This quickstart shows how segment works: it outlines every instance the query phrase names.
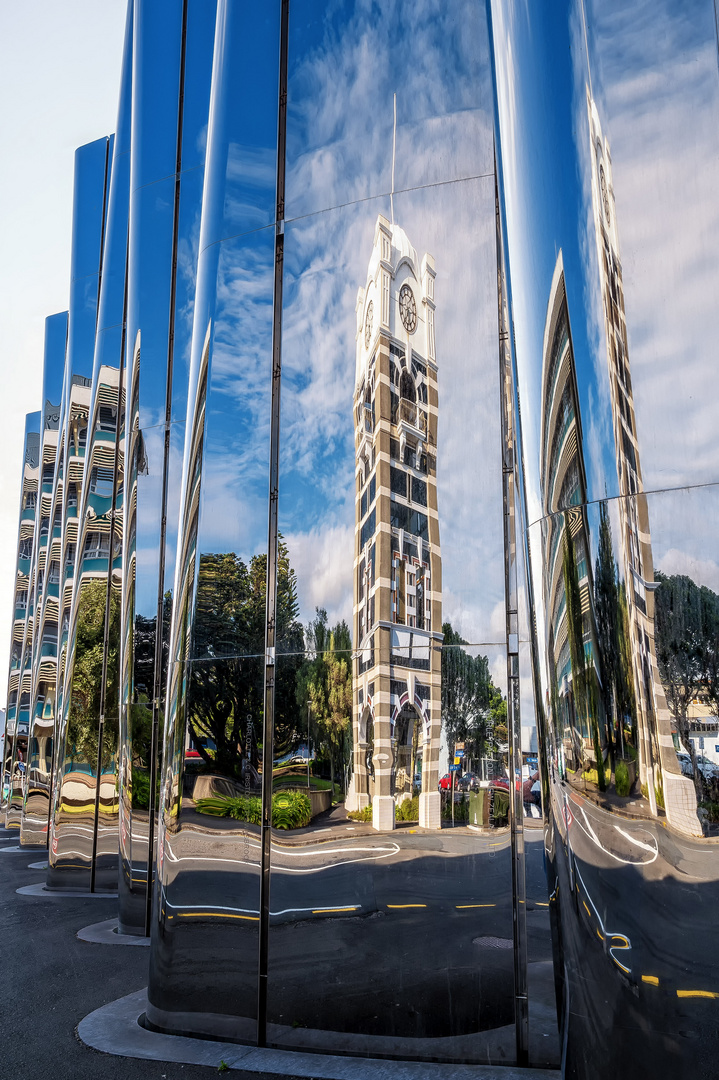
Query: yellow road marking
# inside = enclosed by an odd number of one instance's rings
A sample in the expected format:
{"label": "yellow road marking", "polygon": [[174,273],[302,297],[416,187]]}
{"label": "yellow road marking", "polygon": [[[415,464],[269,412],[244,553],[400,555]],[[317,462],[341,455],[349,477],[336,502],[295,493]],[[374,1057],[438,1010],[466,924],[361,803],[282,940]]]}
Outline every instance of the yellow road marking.
{"label": "yellow road marking", "polygon": [[550,906],[548,902],[535,902],[535,906],[548,907]]}
{"label": "yellow road marking", "polygon": [[591,912],[587,905],[585,901],[582,901],[584,907],[586,911],[590,918],[591,918]]}
{"label": "yellow road marking", "polygon": [[655,986],[659,986],[659,981],[658,977],[649,975],[642,975],[641,978],[644,983]]}
{"label": "yellow road marking", "polygon": [[347,906],[345,907],[330,908],[318,909],[313,909],[312,913],[315,914],[327,913],[336,912],[343,912],[359,910],[357,906]]}
{"label": "yellow road marking", "polygon": [[425,904],[387,904],[386,906],[390,909],[419,908],[425,908],[428,906]]}
{"label": "yellow road marking", "polygon": [[695,997],[715,999],[719,998],[719,993],[702,990],[677,990],[677,996],[680,998],[688,998]]}
{"label": "yellow road marking", "polygon": [[493,903],[487,904],[474,904],[456,905],[456,909],[458,910],[474,908],[492,908],[497,905]]}
{"label": "yellow road marking", "polygon": [[598,928],[596,931],[596,933],[600,940],[604,940],[603,936],[599,930]]}
{"label": "yellow road marking", "polygon": [[208,917],[229,918],[253,921],[259,921],[259,916],[252,916],[241,914],[205,911],[195,911],[191,912],[182,912],[178,913],[178,917]]}

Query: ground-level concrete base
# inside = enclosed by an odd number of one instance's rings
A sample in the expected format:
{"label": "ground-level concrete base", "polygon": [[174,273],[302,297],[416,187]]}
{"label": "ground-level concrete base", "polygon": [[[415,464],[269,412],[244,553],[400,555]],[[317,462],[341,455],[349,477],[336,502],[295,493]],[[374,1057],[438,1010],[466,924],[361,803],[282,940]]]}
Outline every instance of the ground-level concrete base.
{"label": "ground-level concrete base", "polygon": [[77,932],[77,938],[91,943],[150,947],[150,937],[120,933],[118,927],[118,919],[114,918],[96,923],[83,928]]}
{"label": "ground-level concrete base", "polygon": [[421,828],[432,829],[436,830],[441,829],[441,799],[439,791],[434,792],[421,792],[419,798],[419,824]]}
{"label": "ground-level concrete base", "polygon": [[91,892],[82,890],[56,889],[50,889],[43,883],[39,883],[18,888],[16,891],[19,895],[49,897],[62,899],[67,898],[88,897],[92,898],[107,899],[117,898],[117,892]]}
{"label": "ground-level concrete base", "polygon": [[378,831],[393,831],[395,824],[395,799],[391,796],[375,796],[372,803],[372,820],[373,828]]}
{"label": "ground-level concrete base", "polygon": [[142,990],[119,999],[92,1012],[79,1023],[77,1033],[82,1042],[94,1049],[108,1054],[167,1062],[208,1065],[218,1069],[222,1061],[230,1069],[314,1078],[318,1080],[562,1080],[557,1070],[523,1069],[512,1066],[463,1065],[342,1056],[270,1049],[151,1032],[139,1025],[146,1006],[146,991]]}

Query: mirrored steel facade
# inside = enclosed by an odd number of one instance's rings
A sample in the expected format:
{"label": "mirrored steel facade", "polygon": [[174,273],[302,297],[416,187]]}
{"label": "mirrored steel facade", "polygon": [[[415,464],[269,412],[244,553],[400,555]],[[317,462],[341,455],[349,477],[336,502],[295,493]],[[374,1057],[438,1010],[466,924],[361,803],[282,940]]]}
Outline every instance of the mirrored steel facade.
{"label": "mirrored steel facade", "polygon": [[151,938],[145,1024],[156,1030],[286,1048],[455,1063],[561,1065],[566,1077],[711,1075],[716,1036],[712,950],[719,806],[719,581],[710,509],[717,479],[714,385],[719,58],[712,0],[645,5],[559,0],[546,4],[388,1],[379,13],[363,4],[276,0],[250,8],[237,0],[130,0],[116,134],[77,151],[70,312],[47,320],[43,410],[27,427],[1,807],[25,844],[50,843],[48,889],[117,890],[120,930]]}
{"label": "mirrored steel facade", "polygon": [[529,7],[491,0],[491,15],[502,223],[515,415],[521,418],[521,536],[526,558],[536,712],[542,756],[542,789],[557,997],[566,1076],[711,1075],[717,1070],[712,1004],[718,992],[711,941],[717,877],[715,793],[719,762],[714,687],[717,579],[711,507],[717,478],[716,440],[703,421],[717,408],[712,363],[716,305],[716,257],[710,253],[716,212],[719,88],[714,4],[625,5],[579,0]]}

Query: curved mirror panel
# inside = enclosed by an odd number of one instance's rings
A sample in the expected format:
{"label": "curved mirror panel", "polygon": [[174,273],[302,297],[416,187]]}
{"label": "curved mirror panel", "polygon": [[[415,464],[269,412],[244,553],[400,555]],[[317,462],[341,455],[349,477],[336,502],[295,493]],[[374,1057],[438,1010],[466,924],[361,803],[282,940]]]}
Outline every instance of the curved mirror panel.
{"label": "curved mirror panel", "polygon": [[[89,887],[93,878],[96,840],[96,817],[99,805],[114,806],[116,799],[115,744],[108,742],[108,754],[103,750],[99,711],[102,684],[104,629],[106,622],[106,587],[79,589],[76,570],[86,558],[106,563],[110,555],[111,534],[108,522],[87,533],[81,553],[77,547],[85,526],[83,485],[90,486],[85,468],[93,403],[92,378],[113,144],[113,137],[88,144],[76,151],[73,222],[73,248],[69,316],[62,458],[63,462],[60,562],[58,577],[58,620],[56,626],[57,686],[62,688],[62,699],[58,702],[57,742],[47,884],[49,888]],[[113,887],[117,856],[110,856],[104,888]],[[76,685],[75,673],[86,673],[84,685]],[[76,623],[87,631],[76,635]]]}
{"label": "curved mirror panel", "polygon": [[516,413],[520,405],[525,534],[539,736],[544,752],[542,783],[556,982],[568,1077],[587,1078],[632,1072],[687,1077],[705,1073],[717,1051],[709,1013],[716,990],[709,924],[716,899],[714,689],[717,580],[712,526],[718,463],[705,418],[717,407],[711,364],[716,316],[712,230],[716,219],[719,95],[715,11],[708,1],[686,7],[667,0],[651,9],[564,1],[540,13],[498,1],[491,4],[506,251],[512,300]]}
{"label": "curved mirror panel", "polygon": [[33,659],[31,716],[29,734],[26,790],[20,825],[21,844],[47,844],[55,722],[59,575],[58,543],[61,531],[61,512],[53,500],[55,468],[61,424],[61,405],[65,360],[68,314],[64,312],[46,319],[43,379],[43,425],[40,455],[41,459],[38,496],[41,521],[48,520],[48,529],[39,531],[34,600],[31,605],[37,613]]}
{"label": "curved mirror panel", "polygon": [[131,221],[128,275],[128,361],[131,409],[128,437],[130,512],[126,526],[122,696],[123,756],[121,775],[121,871],[118,917],[124,933],[149,934],[151,895],[148,867],[153,862],[160,717],[164,711],[176,531],[187,399],[187,385],[201,205],[215,3],[189,3],[184,6],[141,4],[137,15],[136,44],[137,81],[155,91],[134,96]]}

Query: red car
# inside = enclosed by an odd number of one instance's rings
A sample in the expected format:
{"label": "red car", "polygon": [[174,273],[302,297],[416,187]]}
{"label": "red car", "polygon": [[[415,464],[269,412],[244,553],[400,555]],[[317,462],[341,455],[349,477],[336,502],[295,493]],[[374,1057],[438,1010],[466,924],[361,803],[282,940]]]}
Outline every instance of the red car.
{"label": "red car", "polygon": [[440,778],[438,786],[440,790],[450,790],[452,786],[452,774],[448,773]]}

